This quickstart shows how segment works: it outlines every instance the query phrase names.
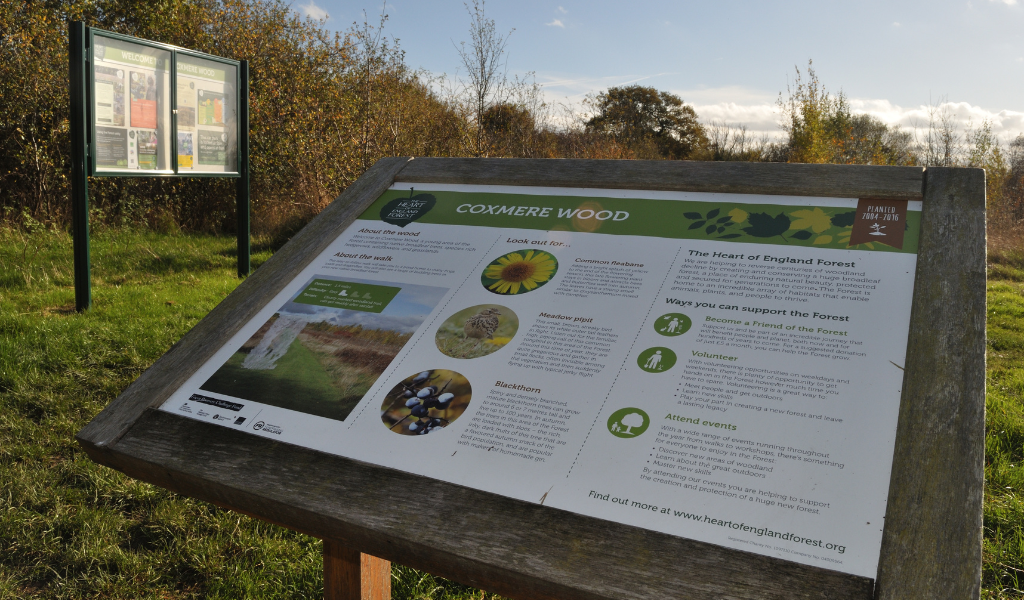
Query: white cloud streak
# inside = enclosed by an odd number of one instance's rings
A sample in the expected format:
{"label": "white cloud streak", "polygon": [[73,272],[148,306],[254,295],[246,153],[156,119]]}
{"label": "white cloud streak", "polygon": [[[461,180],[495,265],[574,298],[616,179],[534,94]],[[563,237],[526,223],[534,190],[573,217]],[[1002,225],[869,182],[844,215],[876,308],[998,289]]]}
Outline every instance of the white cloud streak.
{"label": "white cloud streak", "polygon": [[564,29],[565,27],[564,23],[559,19],[554,19],[553,21],[545,24],[547,26],[553,26],[557,27],[562,28]]}
{"label": "white cloud streak", "polygon": [[300,12],[305,16],[310,17],[316,20],[326,20],[330,18],[330,16],[327,11],[316,4],[314,0],[309,0],[308,4],[301,4],[297,6]]}
{"label": "white cloud streak", "polygon": [[[929,126],[929,112],[933,110],[950,115],[955,123],[963,130],[979,127],[985,121],[991,124],[992,132],[1005,143],[1011,141],[1024,131],[1024,112],[1009,110],[993,110],[963,102],[943,102],[935,105],[901,106],[884,99],[869,99],[853,98],[849,100],[853,114],[868,114],[891,126],[897,126],[912,132],[918,131],[922,136]],[[784,134],[779,126],[780,113],[776,103],[748,103],[723,101],[708,103],[696,101],[693,105],[702,122],[724,122],[735,126],[744,125],[753,136],[767,135],[773,138],[779,138]]]}

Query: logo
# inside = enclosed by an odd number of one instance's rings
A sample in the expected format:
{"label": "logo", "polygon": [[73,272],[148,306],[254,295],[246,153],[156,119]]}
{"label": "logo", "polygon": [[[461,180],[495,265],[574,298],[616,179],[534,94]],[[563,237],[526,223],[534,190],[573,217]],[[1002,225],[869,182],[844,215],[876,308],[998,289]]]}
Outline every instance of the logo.
{"label": "logo", "polygon": [[417,220],[429,212],[436,205],[436,198],[430,194],[423,194],[411,195],[414,190],[410,189],[410,198],[397,198],[387,203],[380,211],[380,218],[384,222],[404,228],[408,224]]}
{"label": "logo", "polygon": [[908,205],[908,200],[883,200],[867,198],[860,198],[858,202],[848,247],[852,247],[864,243],[879,242],[898,249],[903,249],[904,233],[907,227],[906,220]]}
{"label": "logo", "polygon": [[246,417],[239,417],[234,421],[234,425],[241,425],[246,421]]}
{"label": "logo", "polygon": [[609,418],[607,424],[609,432],[613,435],[620,438],[631,438],[636,437],[644,433],[650,425],[650,419],[646,412],[638,408],[634,408],[630,407],[617,410]]}
{"label": "logo", "polygon": [[265,425],[266,424],[262,421],[257,421],[253,426],[253,430],[258,430],[262,429]]}

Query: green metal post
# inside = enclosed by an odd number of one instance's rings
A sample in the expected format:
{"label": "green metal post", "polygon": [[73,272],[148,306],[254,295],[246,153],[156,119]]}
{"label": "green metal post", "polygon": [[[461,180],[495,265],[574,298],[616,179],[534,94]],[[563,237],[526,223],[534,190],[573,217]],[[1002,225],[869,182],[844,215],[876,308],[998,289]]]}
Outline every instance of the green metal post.
{"label": "green metal post", "polygon": [[238,277],[244,277],[251,272],[250,253],[250,187],[249,158],[249,75],[248,62],[243,60],[239,67],[239,93],[238,138],[239,168],[240,176],[237,181],[236,201],[237,205],[237,235]]}
{"label": "green metal post", "polygon": [[87,164],[88,157],[87,116],[86,33],[84,22],[76,21],[69,25],[70,122],[71,134],[71,188],[75,297],[77,311],[84,312],[91,307],[88,177]]}

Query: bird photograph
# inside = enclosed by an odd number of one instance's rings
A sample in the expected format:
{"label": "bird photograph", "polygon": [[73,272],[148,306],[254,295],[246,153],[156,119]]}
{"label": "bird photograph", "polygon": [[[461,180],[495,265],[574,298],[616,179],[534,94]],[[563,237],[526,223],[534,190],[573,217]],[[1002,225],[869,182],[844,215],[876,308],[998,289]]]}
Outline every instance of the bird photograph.
{"label": "bird photograph", "polygon": [[459,311],[452,315],[439,326],[435,338],[435,342],[439,351],[448,356],[461,359],[476,358],[488,355],[500,349],[509,343],[516,334],[519,324],[517,315],[508,307],[497,305],[477,305]]}

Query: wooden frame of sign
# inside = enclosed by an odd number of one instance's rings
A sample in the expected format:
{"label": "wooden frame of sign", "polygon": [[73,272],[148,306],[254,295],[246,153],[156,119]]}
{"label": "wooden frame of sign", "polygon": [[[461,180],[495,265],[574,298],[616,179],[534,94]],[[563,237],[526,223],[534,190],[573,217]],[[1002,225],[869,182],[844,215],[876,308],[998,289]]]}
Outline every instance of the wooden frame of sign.
{"label": "wooden frame of sign", "polygon": [[[324,539],[328,598],[388,597],[388,561],[394,561],[510,597],[523,599],[758,598],[979,598],[981,577],[985,367],[985,173],[979,169],[641,161],[388,158],[377,163],[220,304],[78,434],[77,439],[93,460],[145,481]],[[874,580],[713,545],[537,505],[274,441],[155,410],[182,383],[394,182],[418,182],[694,191],[924,200],[905,374],[878,574]],[[452,509],[428,512],[414,523],[385,516],[422,504]]]}

